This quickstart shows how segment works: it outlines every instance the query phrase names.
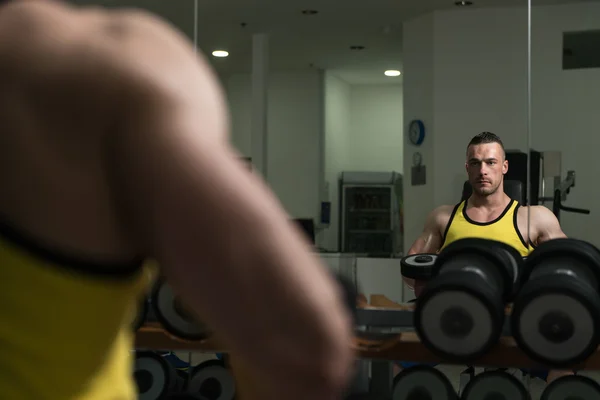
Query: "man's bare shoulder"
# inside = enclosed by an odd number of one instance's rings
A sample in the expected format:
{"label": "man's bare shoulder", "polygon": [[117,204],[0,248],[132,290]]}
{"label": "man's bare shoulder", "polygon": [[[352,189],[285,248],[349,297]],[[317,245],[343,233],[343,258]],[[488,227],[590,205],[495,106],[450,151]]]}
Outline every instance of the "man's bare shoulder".
{"label": "man's bare shoulder", "polygon": [[455,208],[455,205],[443,205],[435,208],[430,214],[428,218],[430,222],[432,222],[441,230],[445,229],[445,228],[448,223]]}
{"label": "man's bare shoulder", "polygon": [[437,217],[445,218],[449,218],[453,212],[455,207],[455,205],[441,205],[443,206],[439,206],[432,211],[432,215],[434,215]]}
{"label": "man's bare shoulder", "polygon": [[530,219],[531,223],[533,224],[537,222],[546,222],[549,220],[556,220],[556,217],[552,211],[548,208],[542,205],[535,205],[533,206],[523,206],[519,207],[518,212],[518,217],[524,219]]}

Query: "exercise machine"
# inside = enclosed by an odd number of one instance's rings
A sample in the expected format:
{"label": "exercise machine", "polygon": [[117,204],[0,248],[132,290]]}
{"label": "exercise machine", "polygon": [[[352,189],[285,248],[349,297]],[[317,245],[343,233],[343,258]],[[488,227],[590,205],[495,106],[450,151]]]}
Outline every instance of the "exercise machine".
{"label": "exercise machine", "polygon": [[590,214],[590,210],[565,206],[562,202],[566,201],[567,196],[570,192],[571,188],[575,187],[575,171],[567,171],[567,178],[561,182],[554,190],[554,194],[552,198],[553,205],[552,210],[556,217],[560,222],[561,211],[584,214]]}

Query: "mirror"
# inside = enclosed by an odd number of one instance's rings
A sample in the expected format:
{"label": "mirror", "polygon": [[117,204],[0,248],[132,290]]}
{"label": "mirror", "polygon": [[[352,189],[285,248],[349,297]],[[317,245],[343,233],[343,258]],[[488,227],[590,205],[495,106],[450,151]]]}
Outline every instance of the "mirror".
{"label": "mirror", "polygon": [[600,218],[600,213],[596,212],[596,200],[600,198],[594,184],[595,150],[598,140],[593,130],[598,119],[595,105],[600,96],[598,91],[600,74],[600,25],[597,21],[600,11],[599,2],[547,5],[540,1],[533,1],[532,14],[532,121],[531,150],[542,153],[539,184],[540,203],[553,211],[559,220],[563,232],[569,237],[585,240],[599,247],[600,240],[594,229]]}
{"label": "mirror", "polygon": [[[598,3],[529,6],[525,0],[436,2],[412,1],[364,4],[314,3],[314,7],[287,2],[261,2],[244,5],[221,2],[139,0],[126,2],[79,0],[78,4],[143,7],[166,18],[198,45],[214,68],[227,96],[231,117],[231,141],[242,157],[248,157],[255,172],[262,175],[288,212],[308,235],[328,267],[353,275],[367,301],[378,299],[385,305],[413,300],[414,292],[402,283],[398,258],[410,253],[436,253],[453,240],[475,232],[480,237],[493,238],[499,234],[525,257],[531,251],[528,209],[516,204],[555,204],[547,199],[575,170],[578,184],[562,201],[562,205],[594,209],[593,169],[584,166],[594,161],[595,135],[583,140],[581,132],[593,131],[598,81],[595,77],[598,53],[590,50],[597,39]],[[563,208],[560,221],[567,235],[600,242],[592,233],[594,215],[575,214]],[[445,205],[432,223],[431,235],[418,244],[429,214]],[[452,366],[446,371],[456,389],[460,387],[461,366]],[[508,197],[497,196],[493,205],[485,202],[492,194],[504,192]],[[473,147],[467,144],[482,132],[492,132],[479,137]],[[462,203],[477,196],[478,204]]]}
{"label": "mirror", "polygon": [[[531,45],[530,49],[531,75],[530,153],[532,157],[530,163],[532,190],[537,191],[537,205],[544,207],[557,224],[550,234],[540,235],[538,227],[539,217],[532,207],[530,230],[530,236],[542,242],[556,238],[564,237],[585,240],[598,248],[600,241],[594,227],[600,222],[600,214],[597,205],[600,195],[595,188],[596,148],[599,142],[594,130],[598,122],[597,104],[600,98],[600,2],[574,2],[570,1],[550,2],[531,0]],[[585,323],[585,316],[577,314],[573,305],[569,310],[570,315],[578,315],[576,321],[581,328]],[[579,374],[600,381],[600,375],[597,371],[583,371]],[[554,309],[565,305],[564,300],[554,306]]]}

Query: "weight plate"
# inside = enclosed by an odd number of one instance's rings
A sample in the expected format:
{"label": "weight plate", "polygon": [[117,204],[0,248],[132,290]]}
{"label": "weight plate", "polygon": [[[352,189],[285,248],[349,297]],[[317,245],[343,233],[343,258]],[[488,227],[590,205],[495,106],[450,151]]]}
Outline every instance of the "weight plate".
{"label": "weight plate", "polygon": [[210,360],[200,364],[194,368],[191,378],[188,384],[188,392],[198,394],[210,400],[233,400],[235,396],[236,390],[234,377],[229,370],[225,367],[223,362],[219,360]]}
{"label": "weight plate", "polygon": [[184,309],[180,301],[175,295],[170,285],[163,280],[156,285],[152,293],[151,302],[157,319],[169,333],[186,340],[203,340],[210,336],[211,332],[208,327],[190,316]]}
{"label": "weight plate", "polygon": [[448,378],[440,371],[432,367],[420,365],[406,369],[401,372],[394,378],[392,386],[392,400],[418,400],[422,399],[437,400],[454,400],[458,398]]}
{"label": "weight plate", "polygon": [[477,375],[472,379],[468,383],[465,387],[460,400],[479,400],[483,399],[504,400],[530,400],[531,396],[523,384],[514,376],[503,371],[487,371]]}
{"label": "weight plate", "polygon": [[166,399],[169,400],[211,400],[202,396],[194,394],[186,393],[176,393],[171,395]]}
{"label": "weight plate", "polygon": [[176,389],[177,381],[176,373],[170,364],[159,355],[152,352],[136,352],[134,371],[134,377],[138,390],[139,400],[155,400],[162,399],[169,393]]}
{"label": "weight plate", "polygon": [[467,238],[455,241],[441,251],[437,258],[434,269],[437,274],[444,264],[459,255],[474,254],[479,254],[495,264],[497,268],[496,270],[501,273],[507,284],[501,284],[504,288],[504,296],[507,300],[512,298],[515,294],[522,279],[523,261],[519,252],[512,247],[502,242],[487,239],[473,238]]}
{"label": "weight plate", "polygon": [[595,276],[597,281],[600,282],[600,252],[596,247],[589,243],[578,239],[560,238],[541,243],[529,256],[526,265],[524,279],[528,279],[533,268],[542,263],[549,258],[563,257],[576,258],[587,265],[591,267],[591,271]]}
{"label": "weight plate", "polygon": [[546,365],[557,367],[566,367],[583,361],[593,354],[598,345],[600,328],[600,297],[584,282],[567,276],[549,275],[532,280],[525,284],[520,294],[515,301],[511,317],[511,324],[513,335],[518,345],[529,357]]}
{"label": "weight plate", "polygon": [[592,379],[581,375],[571,375],[562,377],[555,380],[548,385],[542,393],[540,400],[596,400],[600,399],[600,385]]}
{"label": "weight plate", "polygon": [[504,317],[504,304],[482,280],[478,275],[457,271],[442,273],[428,284],[421,295],[417,300],[414,315],[414,324],[416,332],[425,346],[442,358],[456,362],[468,362],[485,354],[497,341],[501,333]]}
{"label": "weight plate", "polygon": [[403,257],[401,260],[401,274],[407,278],[419,280],[430,280],[433,276],[433,270],[435,262],[437,258],[437,254],[416,254]]}
{"label": "weight plate", "polygon": [[137,307],[132,325],[134,332],[143,326],[146,320],[149,306],[147,297],[145,297],[138,303]]}

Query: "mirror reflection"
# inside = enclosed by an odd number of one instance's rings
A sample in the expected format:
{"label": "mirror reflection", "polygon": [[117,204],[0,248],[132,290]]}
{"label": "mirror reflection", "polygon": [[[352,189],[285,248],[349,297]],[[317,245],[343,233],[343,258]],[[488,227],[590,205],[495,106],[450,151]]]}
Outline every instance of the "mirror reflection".
{"label": "mirror reflection", "polygon": [[[410,1],[343,5],[332,2],[260,2],[237,4],[230,2],[76,0],[72,4],[143,8],[163,18],[188,37],[212,68],[221,85],[230,116],[230,142],[248,167],[263,179],[327,267],[356,283],[364,305],[413,312],[417,296],[421,308],[405,320],[407,327],[438,359],[454,361],[447,364],[425,360],[359,361],[352,391],[377,393],[397,399],[410,392],[432,397],[424,382],[438,382],[436,396],[461,394],[466,399],[486,398],[487,394],[504,393],[506,398],[539,398],[550,382],[574,373],[570,367],[514,368],[492,373],[498,366],[479,367],[467,360],[485,355],[505,332],[505,308],[513,303],[521,318],[510,320],[524,327],[527,320],[541,321],[546,314],[533,312],[518,293],[526,259],[539,245],[557,238],[578,238],[600,246],[593,232],[595,209],[594,169],[596,112],[600,64],[600,2],[535,1],[531,8],[525,0],[436,2]],[[557,317],[528,330],[516,339],[532,356],[574,358],[588,350],[563,344],[570,319]],[[177,384],[181,386],[208,361],[225,371],[225,354],[176,352],[167,350],[156,353],[186,373]],[[183,337],[193,321],[177,297],[163,286],[178,320],[170,332]],[[233,396],[231,375],[218,391],[195,383],[203,396]],[[151,309],[146,321],[164,323],[168,311]],[[477,263],[462,258],[461,245],[478,251]],[[589,309],[560,307],[561,315]],[[444,249],[454,256],[442,262],[437,258]],[[140,393],[147,385],[140,375],[135,377]],[[493,240],[499,244],[493,248],[475,239]],[[530,278],[528,288],[534,293],[536,284]]]}
{"label": "mirror reflection", "polygon": [[[533,0],[531,12],[531,113],[530,160],[532,203],[543,207],[548,215],[553,216],[563,235],[542,233],[550,239],[564,237],[581,241],[569,246],[569,250],[580,257],[585,251],[596,252],[600,243],[593,230],[599,216],[595,206],[596,192],[593,185],[586,182],[593,181],[595,136],[592,132],[597,119],[594,105],[597,101],[600,65],[598,57],[600,2],[558,2],[554,4]],[[546,320],[561,337],[557,341],[545,333],[536,337],[524,335],[523,347],[528,346],[533,356],[549,357],[550,342],[560,343],[554,356],[562,353],[565,357],[581,359],[592,365],[595,352],[581,353],[581,349],[569,345],[577,336],[580,343],[590,343],[594,350],[595,328],[588,325],[599,310],[587,301],[597,301],[594,273],[595,262],[585,267],[572,260],[544,270],[534,279],[530,278],[527,286],[539,285],[543,279],[546,283],[545,291],[530,302],[524,302],[523,313],[533,320]],[[580,395],[581,386],[587,383],[571,377],[570,383],[563,379],[558,379],[554,391],[568,389],[574,395]],[[530,230],[531,237],[540,236],[544,226],[532,211]],[[550,379],[573,374],[575,369],[568,368],[563,371],[550,373]],[[596,371],[579,371],[577,375],[598,380],[600,376]],[[532,305],[534,300],[544,305],[536,309]],[[558,254],[549,252],[549,258]],[[592,396],[600,394],[597,388]],[[564,329],[572,325],[575,329]],[[539,332],[545,332],[540,325]],[[538,345],[532,346],[534,340]],[[558,314],[566,316],[558,318]]]}

